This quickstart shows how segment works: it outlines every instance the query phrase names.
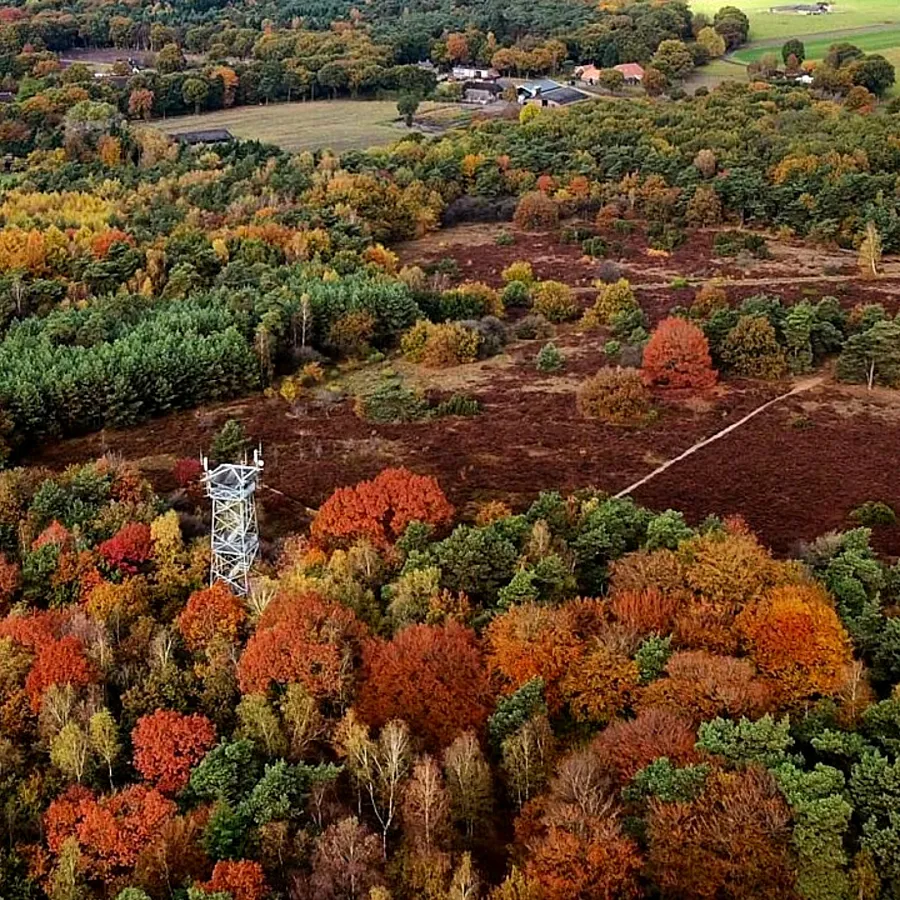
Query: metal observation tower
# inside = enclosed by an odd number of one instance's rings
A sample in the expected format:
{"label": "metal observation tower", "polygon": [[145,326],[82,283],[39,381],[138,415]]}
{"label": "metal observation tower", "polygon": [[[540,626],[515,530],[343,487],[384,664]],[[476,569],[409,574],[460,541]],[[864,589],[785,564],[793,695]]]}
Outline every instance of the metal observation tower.
{"label": "metal observation tower", "polygon": [[229,585],[236,594],[245,595],[249,592],[249,572],[259,550],[259,539],[255,495],[263,465],[261,450],[255,449],[250,463],[245,457],[241,464],[221,464],[210,470],[208,457],[201,457],[204,471],[204,482],[207,494],[212,500],[211,549],[212,553],[210,579],[212,584],[219,580]]}

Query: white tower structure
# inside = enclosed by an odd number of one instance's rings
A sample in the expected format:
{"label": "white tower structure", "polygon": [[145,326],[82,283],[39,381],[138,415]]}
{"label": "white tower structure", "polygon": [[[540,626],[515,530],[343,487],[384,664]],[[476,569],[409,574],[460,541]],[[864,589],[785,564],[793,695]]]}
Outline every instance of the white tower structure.
{"label": "white tower structure", "polygon": [[212,501],[211,556],[211,583],[222,580],[240,595],[246,595],[249,590],[249,572],[259,550],[259,542],[255,495],[263,465],[263,461],[260,449],[255,449],[251,463],[245,458],[241,464],[221,464],[210,470],[208,457],[202,457],[206,492]]}

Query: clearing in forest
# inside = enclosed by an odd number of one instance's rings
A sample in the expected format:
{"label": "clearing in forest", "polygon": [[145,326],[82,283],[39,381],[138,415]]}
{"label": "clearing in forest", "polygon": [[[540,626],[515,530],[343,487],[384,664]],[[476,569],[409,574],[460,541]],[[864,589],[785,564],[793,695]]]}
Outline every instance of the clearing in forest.
{"label": "clearing in forest", "polygon": [[[156,127],[168,133],[220,128],[227,128],[236,138],[274,143],[289,152],[327,148],[338,151],[365,148],[393,142],[402,137],[406,130],[398,121],[396,100],[343,100],[322,100],[238,107],[190,116],[179,116],[153,122]],[[420,112],[428,114],[447,104],[425,103],[421,105]]]}

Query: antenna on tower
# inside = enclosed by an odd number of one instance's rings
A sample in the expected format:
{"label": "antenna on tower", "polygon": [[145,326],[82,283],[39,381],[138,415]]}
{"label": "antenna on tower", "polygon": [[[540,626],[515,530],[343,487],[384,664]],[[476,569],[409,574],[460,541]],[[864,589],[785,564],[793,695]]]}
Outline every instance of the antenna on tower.
{"label": "antenna on tower", "polygon": [[203,478],[207,494],[212,500],[211,549],[212,553],[210,576],[211,585],[220,580],[229,585],[236,594],[245,595],[249,592],[249,572],[259,550],[259,539],[255,495],[263,465],[261,448],[256,448],[250,463],[245,456],[240,464],[221,464],[210,470],[208,457],[201,456],[204,473]]}

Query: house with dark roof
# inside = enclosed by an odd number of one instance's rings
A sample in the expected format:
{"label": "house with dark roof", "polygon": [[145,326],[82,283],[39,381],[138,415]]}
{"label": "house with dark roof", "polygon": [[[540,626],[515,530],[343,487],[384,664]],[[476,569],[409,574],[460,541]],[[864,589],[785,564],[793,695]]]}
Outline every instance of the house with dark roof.
{"label": "house with dark roof", "polygon": [[500,98],[503,92],[503,87],[495,82],[475,81],[469,81],[464,83],[463,90],[463,98],[464,102],[471,103],[486,104],[494,101]]}
{"label": "house with dark roof", "polygon": [[211,129],[172,133],[169,134],[170,137],[184,144],[192,146],[196,145],[224,143],[236,140],[229,130],[222,128],[220,129]]}
{"label": "house with dark roof", "polygon": [[543,79],[526,83],[517,88],[518,102],[523,105],[528,104],[539,105],[543,107],[559,107],[589,99],[589,95],[572,87],[567,87],[549,79]]}

